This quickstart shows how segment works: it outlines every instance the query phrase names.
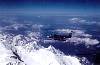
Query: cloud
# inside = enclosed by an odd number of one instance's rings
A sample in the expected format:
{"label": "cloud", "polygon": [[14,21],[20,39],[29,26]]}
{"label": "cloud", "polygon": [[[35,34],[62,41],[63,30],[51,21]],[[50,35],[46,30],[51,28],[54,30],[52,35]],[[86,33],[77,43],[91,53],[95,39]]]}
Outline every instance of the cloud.
{"label": "cloud", "polygon": [[88,34],[87,34],[83,31],[82,30],[78,30],[66,29],[59,29],[55,30],[55,31],[61,34],[65,34],[72,33],[72,37],[68,39],[66,39],[66,42],[72,42],[70,43],[75,42],[74,44],[76,45],[79,44],[85,44],[86,46],[89,45],[94,45],[99,44],[99,41],[96,39],[92,39],[92,35]]}

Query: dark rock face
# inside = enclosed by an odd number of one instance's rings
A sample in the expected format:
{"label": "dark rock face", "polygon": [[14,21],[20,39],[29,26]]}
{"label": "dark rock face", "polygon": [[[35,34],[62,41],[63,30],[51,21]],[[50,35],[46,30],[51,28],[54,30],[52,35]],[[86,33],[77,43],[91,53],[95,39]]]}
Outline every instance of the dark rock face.
{"label": "dark rock face", "polygon": [[13,54],[17,57],[14,57],[19,59],[17,60],[21,60],[19,61],[23,62],[20,57],[17,53],[18,52],[13,52]]}

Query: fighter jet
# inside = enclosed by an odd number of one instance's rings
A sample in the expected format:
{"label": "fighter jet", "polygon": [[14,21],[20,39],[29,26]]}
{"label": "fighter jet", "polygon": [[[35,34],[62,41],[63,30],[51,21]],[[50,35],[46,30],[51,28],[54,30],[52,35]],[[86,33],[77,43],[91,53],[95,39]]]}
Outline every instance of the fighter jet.
{"label": "fighter jet", "polygon": [[69,34],[63,34],[65,35],[59,34],[52,34],[49,36],[48,37],[48,38],[61,41],[66,41],[67,38],[71,38],[72,37],[72,33],[67,33]]}

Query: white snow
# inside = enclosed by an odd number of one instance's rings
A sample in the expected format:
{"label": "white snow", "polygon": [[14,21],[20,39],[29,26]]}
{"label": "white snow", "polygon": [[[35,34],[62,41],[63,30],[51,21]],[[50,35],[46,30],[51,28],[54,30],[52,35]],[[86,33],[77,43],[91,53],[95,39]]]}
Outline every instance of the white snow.
{"label": "white snow", "polygon": [[0,65],[11,65],[9,64],[18,65],[24,65],[26,64],[22,63],[17,59],[12,58],[15,56],[12,52],[11,50],[6,49],[4,45],[1,43],[0,44]]}
{"label": "white snow", "polygon": [[[32,52],[28,52],[21,46],[22,47],[17,47],[18,53],[18,55],[19,53],[22,59],[25,63],[25,64],[30,65],[76,65],[74,64],[79,65],[81,65],[80,61],[79,63],[80,60],[75,57],[69,56],[68,56],[61,54],[58,53],[56,54],[52,52],[54,50],[50,51],[49,48],[42,48],[38,50],[33,51],[35,52],[30,51]],[[51,46],[51,48],[52,48],[52,47]]]}

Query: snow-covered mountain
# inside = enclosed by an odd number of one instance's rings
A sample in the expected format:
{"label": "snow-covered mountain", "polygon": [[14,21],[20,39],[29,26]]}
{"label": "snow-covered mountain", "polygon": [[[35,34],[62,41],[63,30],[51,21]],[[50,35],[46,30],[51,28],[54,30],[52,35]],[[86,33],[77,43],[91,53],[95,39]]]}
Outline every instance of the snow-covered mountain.
{"label": "snow-covered mountain", "polygon": [[38,44],[38,39],[37,39],[33,36],[32,35],[36,35],[36,33],[34,34],[34,33],[34,32],[32,33],[32,32],[26,36],[20,35],[13,36],[13,35],[1,33],[0,36],[0,65],[83,65],[80,62],[80,61],[77,57],[73,56],[67,56],[60,51],[56,50],[54,47],[50,46],[48,48],[44,48],[44,47]]}

